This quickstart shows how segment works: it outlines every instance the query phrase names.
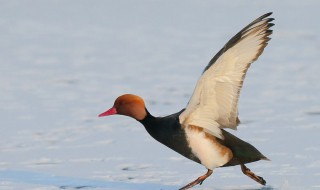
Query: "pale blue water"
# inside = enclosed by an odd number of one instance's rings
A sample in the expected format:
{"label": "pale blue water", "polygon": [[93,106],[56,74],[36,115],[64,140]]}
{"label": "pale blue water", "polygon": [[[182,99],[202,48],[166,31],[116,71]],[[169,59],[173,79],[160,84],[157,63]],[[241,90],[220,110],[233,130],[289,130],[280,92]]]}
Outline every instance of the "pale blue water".
{"label": "pale blue water", "polygon": [[87,1],[40,1],[2,1],[0,8],[0,130],[0,189],[119,189],[123,190],[150,189],[177,189],[206,172],[205,168],[184,158],[153,140],[141,126],[132,119],[119,116],[101,119],[96,116],[111,106],[118,95],[125,93],[135,93],[145,98],[149,111],[155,115],[166,115],[182,109],[186,104],[203,69],[214,54],[239,30],[258,16],[273,10],[276,19],[272,39],[262,56],[249,70],[240,99],[240,118],[243,123],[234,134],[253,144],[273,161],[248,164],[249,168],[266,179],[268,186],[264,188],[242,174],[239,167],[217,169],[211,177],[195,189],[319,189],[320,147],[319,135],[320,129],[320,96],[319,73],[320,33],[318,1],[239,1],[235,2],[207,1],[175,1],[121,1],[117,2]]}

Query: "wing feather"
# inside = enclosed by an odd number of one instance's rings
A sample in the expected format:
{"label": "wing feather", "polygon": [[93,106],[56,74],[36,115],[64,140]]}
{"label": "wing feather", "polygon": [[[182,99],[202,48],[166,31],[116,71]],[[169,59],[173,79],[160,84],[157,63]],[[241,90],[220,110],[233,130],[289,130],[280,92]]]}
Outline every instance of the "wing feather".
{"label": "wing feather", "polygon": [[195,125],[204,128],[205,130],[219,138],[223,138],[220,128],[228,128],[235,129],[239,123],[237,106],[240,93],[246,73],[252,62],[254,62],[261,55],[269,40],[272,32],[270,29],[274,24],[270,22],[274,20],[273,18],[266,18],[273,13],[267,13],[252,22],[233,37],[228,42],[211,60],[205,69],[197,84],[193,94],[185,110],[179,117],[181,125]]}

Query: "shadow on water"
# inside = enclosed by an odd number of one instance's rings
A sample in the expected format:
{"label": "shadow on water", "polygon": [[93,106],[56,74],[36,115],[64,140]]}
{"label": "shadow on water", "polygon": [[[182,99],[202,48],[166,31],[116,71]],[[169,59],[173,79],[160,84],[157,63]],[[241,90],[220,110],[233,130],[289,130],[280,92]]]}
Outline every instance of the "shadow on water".
{"label": "shadow on water", "polygon": [[245,187],[243,188],[239,187],[235,188],[231,188],[217,189],[211,189],[214,190],[277,190],[277,189],[271,186],[263,186],[265,187],[257,188],[250,188],[246,187],[245,189]]}
{"label": "shadow on water", "polygon": [[320,116],[320,111],[308,111],[310,112],[305,112],[305,114],[312,116]]}
{"label": "shadow on water", "polygon": [[[249,189],[242,189],[245,190],[276,190],[276,189],[270,186],[266,186],[266,187],[257,188]],[[239,190],[241,190],[240,188]]]}
{"label": "shadow on water", "polygon": [[[110,189],[115,190],[119,189],[124,190],[176,190],[180,188],[177,186],[171,186],[159,184],[145,183],[136,183],[116,182],[101,180],[70,177],[50,175],[51,174],[40,173],[27,171],[7,170],[0,170],[0,181],[5,183],[5,181],[13,183],[36,185],[51,186],[55,186],[63,190],[67,190],[76,189],[80,190],[95,189]],[[239,187],[235,188],[224,188],[222,189],[213,187],[212,190],[277,190],[270,186],[266,186],[259,188],[243,188]]]}
{"label": "shadow on water", "polygon": [[175,190],[179,188],[175,186],[168,186],[159,184],[143,183],[134,183],[118,182],[114,182],[102,180],[88,179],[69,177],[60,176],[56,176],[48,174],[27,171],[5,170],[0,171],[0,181],[6,181],[14,183],[22,183],[34,185],[55,186],[61,189],[84,189],[82,190],[99,188],[116,190],[118,189],[125,190],[123,189],[132,190]]}

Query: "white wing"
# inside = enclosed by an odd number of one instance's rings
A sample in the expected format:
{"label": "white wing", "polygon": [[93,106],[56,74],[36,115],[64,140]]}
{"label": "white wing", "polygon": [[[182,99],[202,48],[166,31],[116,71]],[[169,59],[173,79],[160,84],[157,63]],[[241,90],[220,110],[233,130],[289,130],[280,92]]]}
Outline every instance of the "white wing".
{"label": "white wing", "polygon": [[220,128],[228,128],[235,129],[239,123],[237,106],[240,92],[246,73],[249,67],[262,53],[270,38],[268,37],[273,31],[268,29],[275,24],[270,22],[275,19],[271,18],[266,18],[273,13],[268,13],[258,18],[244,28],[237,34],[214,56],[205,69],[197,84],[193,94],[184,112],[179,117],[180,123],[185,126],[188,125],[194,125],[200,127],[219,138],[223,139]]}

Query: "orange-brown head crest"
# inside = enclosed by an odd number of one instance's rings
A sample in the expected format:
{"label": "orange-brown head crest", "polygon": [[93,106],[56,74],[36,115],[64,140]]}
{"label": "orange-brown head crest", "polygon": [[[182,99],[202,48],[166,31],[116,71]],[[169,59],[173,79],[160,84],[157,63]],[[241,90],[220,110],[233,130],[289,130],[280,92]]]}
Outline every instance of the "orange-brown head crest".
{"label": "orange-brown head crest", "polygon": [[99,115],[100,117],[102,116],[106,116],[110,115],[117,114],[128,116],[138,120],[140,120],[144,119],[147,114],[146,111],[145,104],[142,98],[138,96],[131,94],[126,94],[119,96],[115,101],[113,107],[111,108],[107,111]]}

